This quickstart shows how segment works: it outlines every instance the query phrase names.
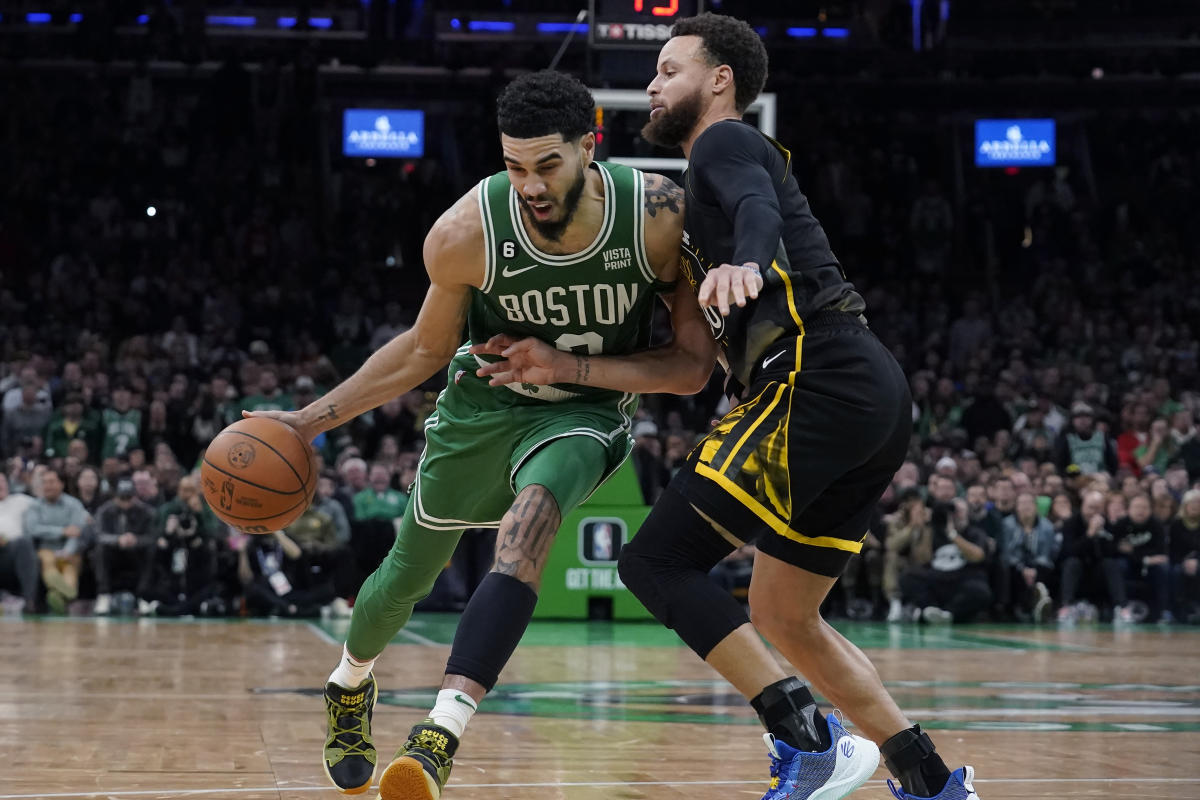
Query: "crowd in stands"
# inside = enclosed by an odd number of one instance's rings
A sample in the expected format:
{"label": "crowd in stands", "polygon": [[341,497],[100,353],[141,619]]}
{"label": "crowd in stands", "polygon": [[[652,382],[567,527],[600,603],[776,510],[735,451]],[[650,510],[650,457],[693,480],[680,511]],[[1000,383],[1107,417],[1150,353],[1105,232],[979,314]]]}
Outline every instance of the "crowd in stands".
{"label": "crowd in stands", "polygon": [[[77,613],[345,615],[358,584],[386,553],[405,505],[440,378],[320,438],[319,498],[298,522],[277,534],[246,537],[221,525],[202,502],[194,470],[208,440],[244,410],[300,407],[347,375],[374,349],[410,324],[425,287],[419,256],[422,231],[462,191],[435,160],[371,171],[344,164],[325,170],[312,115],[315,97],[300,71],[267,70],[253,81],[233,66],[204,83],[164,85],[146,73],[61,80],[30,75],[12,83],[11,101],[23,110],[0,129],[0,275],[0,587],[14,595],[9,607]],[[780,120],[781,136],[797,142],[795,170],[868,304],[871,327],[894,350],[912,380],[914,432],[910,456],[885,496],[863,548],[826,604],[828,613],[933,623],[1006,620],[1196,621],[1200,606],[1200,436],[1198,255],[1191,210],[1200,202],[1200,124],[1181,112],[1165,120],[1106,116],[1087,128],[1093,153],[1106,156],[1086,181],[1066,169],[1005,184],[975,175],[952,197],[917,123],[906,127],[843,110],[826,114],[803,108]],[[634,462],[646,502],[652,502],[712,420],[728,407],[716,379],[697,397],[646,397],[634,427]],[[431,599],[430,607],[453,608],[464,603],[491,546],[487,533],[472,532]],[[748,547],[718,569],[735,590],[754,554]],[[481,142],[462,168],[476,178],[499,166]]]}

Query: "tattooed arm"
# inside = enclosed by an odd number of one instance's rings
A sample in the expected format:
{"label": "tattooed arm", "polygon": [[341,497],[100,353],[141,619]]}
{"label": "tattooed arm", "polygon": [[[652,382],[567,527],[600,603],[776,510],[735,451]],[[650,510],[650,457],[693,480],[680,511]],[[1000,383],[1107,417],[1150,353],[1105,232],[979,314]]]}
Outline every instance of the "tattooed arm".
{"label": "tattooed arm", "polygon": [[679,273],[680,246],[683,234],[684,216],[684,190],[667,177],[652,173],[644,173],[645,196],[644,214],[645,245],[650,264],[657,277],[667,283],[674,283]]}

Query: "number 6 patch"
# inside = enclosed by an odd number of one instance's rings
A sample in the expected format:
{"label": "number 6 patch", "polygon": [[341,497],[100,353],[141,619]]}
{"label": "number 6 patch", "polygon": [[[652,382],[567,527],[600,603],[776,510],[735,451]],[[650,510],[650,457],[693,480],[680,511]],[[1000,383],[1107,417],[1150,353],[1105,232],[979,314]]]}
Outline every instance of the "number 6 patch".
{"label": "number 6 patch", "polygon": [[504,240],[501,244],[501,254],[504,259],[512,259],[516,257],[517,250],[515,242],[512,240]]}

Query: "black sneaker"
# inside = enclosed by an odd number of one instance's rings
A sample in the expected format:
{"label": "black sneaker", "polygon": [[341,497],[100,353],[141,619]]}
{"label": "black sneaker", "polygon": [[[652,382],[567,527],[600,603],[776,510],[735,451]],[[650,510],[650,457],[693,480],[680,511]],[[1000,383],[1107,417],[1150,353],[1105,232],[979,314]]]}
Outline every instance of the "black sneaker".
{"label": "black sneaker", "polygon": [[323,763],[327,775],[338,791],[347,794],[361,794],[370,787],[377,763],[377,755],[370,731],[371,716],[378,696],[378,687],[372,674],[356,689],[347,689],[331,682],[326,685],[324,695],[327,717],[327,738],[325,742]]}
{"label": "black sneaker", "polygon": [[408,740],[381,775],[379,800],[439,800],[443,788],[449,776],[459,741],[449,730],[434,724],[431,719],[425,719],[422,723],[413,727]]}

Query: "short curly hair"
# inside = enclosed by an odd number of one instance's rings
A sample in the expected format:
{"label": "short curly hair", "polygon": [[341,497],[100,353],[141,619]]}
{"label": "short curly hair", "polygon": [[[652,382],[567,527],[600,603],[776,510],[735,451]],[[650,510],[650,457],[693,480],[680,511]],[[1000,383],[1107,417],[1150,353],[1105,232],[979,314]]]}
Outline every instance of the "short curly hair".
{"label": "short curly hair", "polygon": [[681,20],[672,27],[672,37],[687,36],[696,36],[702,39],[710,66],[728,65],[732,69],[735,86],[735,105],[739,114],[744,112],[762,91],[766,81],[768,70],[768,56],[765,46],[756,31],[747,23],[733,17],[706,12],[697,16]]}
{"label": "short curly hair", "polygon": [[594,100],[588,88],[576,78],[557,71],[545,70],[521,76],[509,83],[500,94],[497,101],[497,122],[501,133],[512,137],[526,139],[558,133],[567,141],[575,140],[594,130]]}

